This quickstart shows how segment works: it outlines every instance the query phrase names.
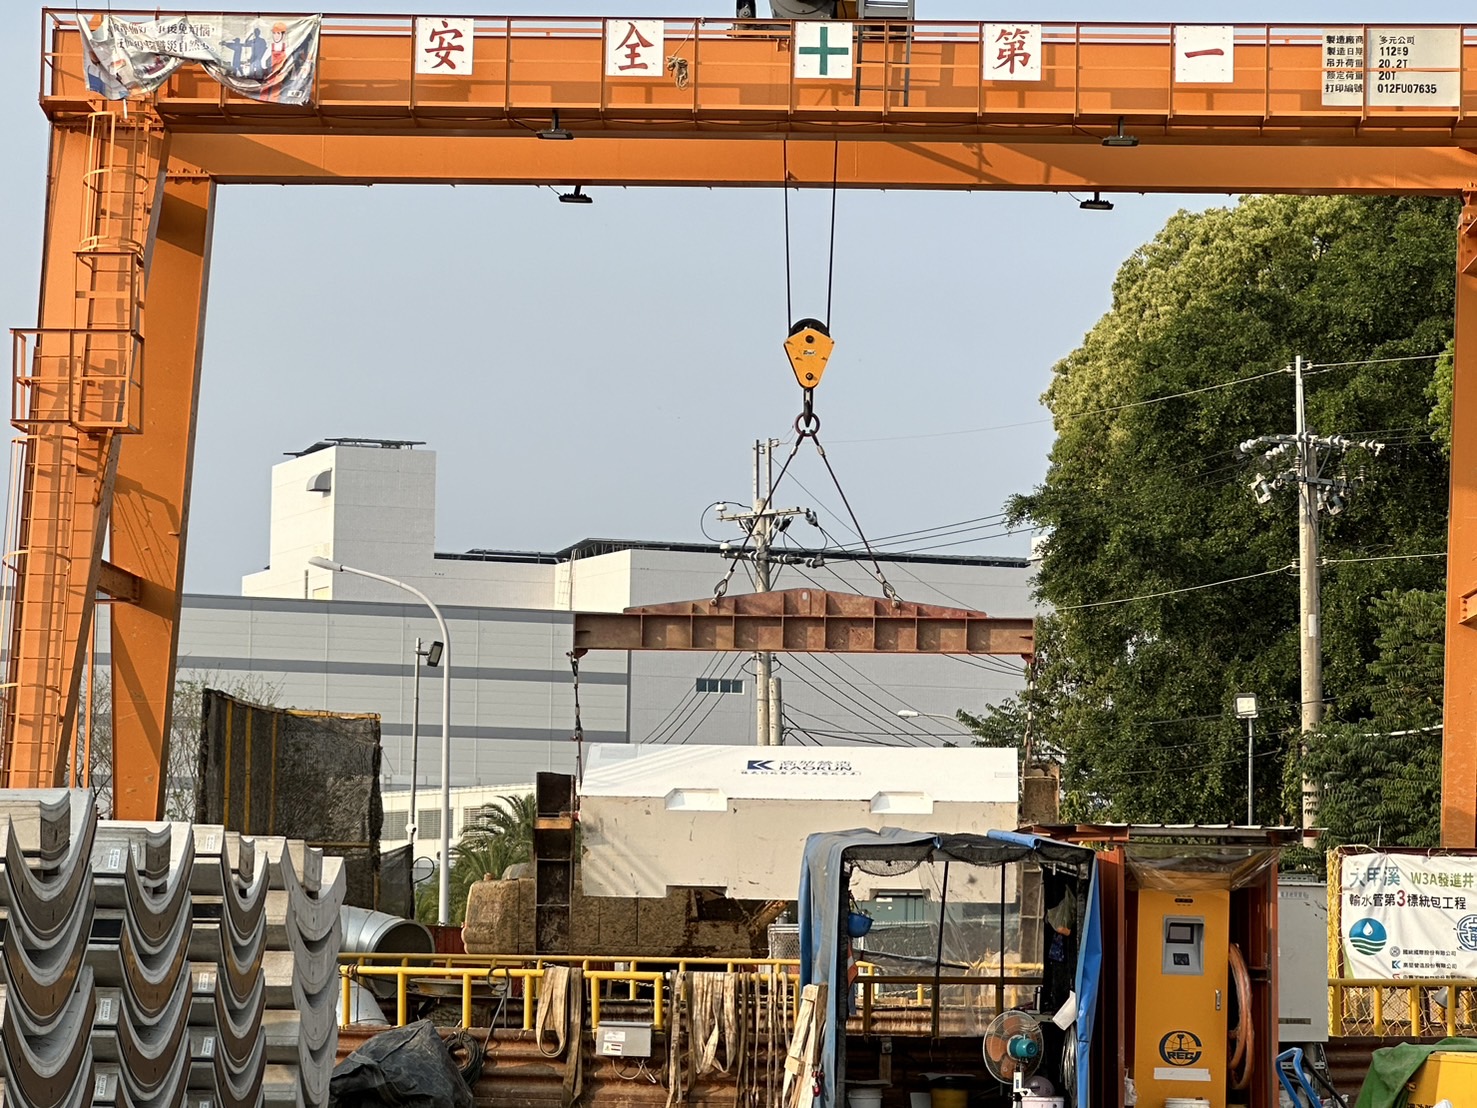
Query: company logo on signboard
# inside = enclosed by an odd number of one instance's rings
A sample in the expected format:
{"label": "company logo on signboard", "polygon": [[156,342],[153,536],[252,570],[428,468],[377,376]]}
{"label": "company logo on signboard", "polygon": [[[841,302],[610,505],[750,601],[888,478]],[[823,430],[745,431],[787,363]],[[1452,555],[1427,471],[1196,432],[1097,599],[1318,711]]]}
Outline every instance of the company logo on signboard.
{"label": "company logo on signboard", "polygon": [[1162,1059],[1171,1066],[1182,1067],[1190,1066],[1199,1061],[1203,1053],[1202,1042],[1193,1032],[1186,1030],[1175,1030],[1166,1034],[1160,1041],[1159,1052]]}
{"label": "company logo on signboard", "polygon": [[1355,922],[1350,929],[1349,934],[1350,945],[1359,953],[1365,955],[1374,955],[1384,948],[1388,938],[1385,926],[1373,918],[1365,918]]}
{"label": "company logo on signboard", "polygon": [[750,774],[763,774],[817,776],[856,775],[857,771],[850,761],[830,759],[799,759],[751,758],[746,761],[744,772]]}
{"label": "company logo on signboard", "polygon": [[1477,951],[1477,913],[1462,917],[1455,926],[1456,935],[1462,948],[1469,951]]}

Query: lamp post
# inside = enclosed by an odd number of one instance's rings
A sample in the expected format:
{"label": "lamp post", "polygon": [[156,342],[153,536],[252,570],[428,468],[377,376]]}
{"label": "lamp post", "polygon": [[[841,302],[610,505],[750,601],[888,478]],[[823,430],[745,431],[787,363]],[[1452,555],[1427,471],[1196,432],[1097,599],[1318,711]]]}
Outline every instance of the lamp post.
{"label": "lamp post", "polygon": [[399,588],[416,596],[430,609],[438,624],[444,646],[440,659],[443,670],[443,689],[441,711],[441,792],[440,849],[438,904],[438,924],[449,925],[450,909],[449,855],[451,815],[449,778],[450,770],[450,742],[449,725],[450,679],[449,650],[450,638],[445,621],[439,608],[422,592],[409,584],[390,577],[321,557],[312,557],[307,561],[314,567],[335,572],[344,572],[368,578]]}
{"label": "lamp post", "polygon": [[1234,701],[1234,708],[1237,718],[1246,720],[1247,738],[1247,826],[1254,826],[1254,783],[1253,762],[1254,740],[1254,724],[1259,715],[1257,697],[1253,694],[1236,694]]}
{"label": "lamp post", "polygon": [[416,854],[418,827],[417,792],[418,772],[420,680],[419,673],[423,659],[426,666],[433,668],[439,666],[445,645],[440,641],[434,641],[424,649],[422,639],[417,637],[414,651],[413,674],[413,699],[411,728],[412,760],[411,764],[412,774],[409,802],[409,815],[407,833],[413,860]]}

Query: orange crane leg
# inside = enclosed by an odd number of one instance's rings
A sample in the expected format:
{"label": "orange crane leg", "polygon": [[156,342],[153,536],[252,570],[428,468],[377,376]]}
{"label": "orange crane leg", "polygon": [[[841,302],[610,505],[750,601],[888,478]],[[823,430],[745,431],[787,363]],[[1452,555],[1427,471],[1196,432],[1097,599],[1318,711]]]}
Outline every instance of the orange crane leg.
{"label": "orange crane leg", "polygon": [[148,386],[143,395],[142,434],[124,439],[120,454],[110,530],[110,561],[136,575],[140,583],[138,602],[111,606],[115,819],[154,819],[163,814],[169,763],[169,732],[182,593],[190,481],[195,441],[204,316],[215,187],[206,176],[174,167],[165,179],[148,265],[145,302],[161,309],[144,315]]}
{"label": "orange crane leg", "polygon": [[1459,227],[1455,322],[1456,332],[1450,476],[1450,504],[1447,583],[1448,595],[1443,749],[1442,844],[1447,847],[1477,848],[1477,193],[1468,192]]}
{"label": "orange crane leg", "polygon": [[13,420],[21,433],[18,520],[7,555],[16,571],[7,632],[5,784],[9,787],[50,787],[66,780],[82,670],[102,552],[100,520],[107,519],[119,437],[110,431],[90,433],[77,427],[79,367],[93,365],[103,350],[114,351],[113,340],[87,331],[105,298],[89,295],[112,278],[106,273],[100,278],[78,255],[87,231],[87,174],[94,160],[94,139],[85,127],[54,127],[52,133],[38,329],[17,335]]}

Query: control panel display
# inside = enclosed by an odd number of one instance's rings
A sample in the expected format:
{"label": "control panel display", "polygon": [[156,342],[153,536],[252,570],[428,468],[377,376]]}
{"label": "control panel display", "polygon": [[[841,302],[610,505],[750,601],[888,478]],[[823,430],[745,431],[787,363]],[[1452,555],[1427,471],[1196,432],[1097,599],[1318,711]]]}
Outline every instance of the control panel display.
{"label": "control panel display", "polygon": [[1185,975],[1198,976],[1204,973],[1204,922],[1203,918],[1183,917],[1164,917],[1162,972],[1167,975]]}

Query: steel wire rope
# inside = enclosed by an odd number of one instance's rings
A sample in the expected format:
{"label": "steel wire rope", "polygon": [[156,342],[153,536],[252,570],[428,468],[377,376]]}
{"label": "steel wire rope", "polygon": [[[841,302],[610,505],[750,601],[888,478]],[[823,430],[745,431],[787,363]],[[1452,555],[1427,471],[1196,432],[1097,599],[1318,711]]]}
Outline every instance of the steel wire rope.
{"label": "steel wire rope", "polygon": [[[775,494],[806,437],[802,435],[797,437],[783,464],[779,474],[772,483],[757,513],[761,518],[769,509]],[[720,600],[726,593],[730,581],[740,560],[745,556],[753,536],[753,529],[748,529],[745,534],[744,539],[739,549],[732,553],[728,569],[716,587],[714,593],[714,600]]]}
{"label": "steel wire rope", "polygon": [[901,602],[898,595],[883,571],[877,556],[862,530],[861,525],[833,468],[823,444],[819,440],[816,428],[809,436],[833,483],[851,522],[851,527],[859,537],[873,565],[876,577],[883,589],[884,596],[896,606]]}
{"label": "steel wire rope", "polygon": [[791,244],[789,206],[788,135],[782,139],[782,157],[783,161],[782,184],[783,209],[784,213],[783,234],[784,257],[786,292],[786,317],[784,324],[787,331],[794,320],[792,291],[791,256]]}
{"label": "steel wire rope", "polygon": [[827,331],[831,329],[832,297],[833,290],[836,235],[837,188],[839,170],[839,137],[833,141],[833,176],[831,192],[831,201],[826,309],[825,319]]}

